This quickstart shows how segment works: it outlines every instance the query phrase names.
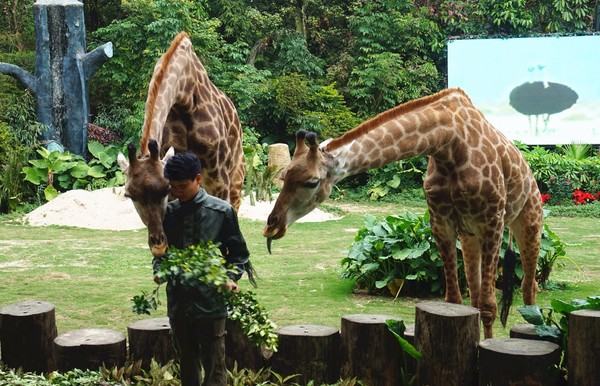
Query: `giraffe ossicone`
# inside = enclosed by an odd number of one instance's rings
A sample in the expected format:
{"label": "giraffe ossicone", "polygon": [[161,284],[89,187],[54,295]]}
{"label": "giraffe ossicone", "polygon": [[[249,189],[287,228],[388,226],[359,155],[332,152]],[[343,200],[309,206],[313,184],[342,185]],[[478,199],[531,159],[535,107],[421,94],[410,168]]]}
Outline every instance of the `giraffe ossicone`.
{"label": "giraffe ossicone", "polygon": [[289,225],[315,208],[329,196],[335,183],[346,177],[399,160],[419,155],[429,155],[427,175],[423,184],[430,214],[432,232],[443,260],[446,288],[445,300],[449,302],[462,303],[462,297],[458,283],[456,256],[456,240],[460,239],[472,306],[480,309],[486,338],[493,336],[492,327],[497,311],[495,292],[496,268],[505,225],[509,227],[519,247],[524,273],[522,284],[524,304],[535,304],[535,273],[540,244],[543,216],[539,190],[529,167],[518,149],[501,133],[490,124],[462,90],[453,88],[397,106],[363,123],[339,137],[319,146],[315,137],[305,132],[299,132],[296,138],[296,149],[283,177],[284,183],[263,232],[269,247],[272,240],[284,237]]}
{"label": "giraffe ossicone", "polygon": [[169,48],[156,63],[148,90],[139,153],[132,143],[128,149],[128,156],[118,155],[118,163],[126,175],[125,194],[131,198],[137,211],[148,230],[148,244],[154,256],[163,255],[168,247],[162,224],[168,199],[169,183],[163,174],[164,162],[172,153],[190,151],[195,153],[201,161],[204,187],[208,193],[227,201],[238,211],[241,201],[241,194],[245,171],[242,144],[242,132],[237,112],[233,103],[209,78],[207,72],[193,49],[190,37],[182,31],[173,40]]}

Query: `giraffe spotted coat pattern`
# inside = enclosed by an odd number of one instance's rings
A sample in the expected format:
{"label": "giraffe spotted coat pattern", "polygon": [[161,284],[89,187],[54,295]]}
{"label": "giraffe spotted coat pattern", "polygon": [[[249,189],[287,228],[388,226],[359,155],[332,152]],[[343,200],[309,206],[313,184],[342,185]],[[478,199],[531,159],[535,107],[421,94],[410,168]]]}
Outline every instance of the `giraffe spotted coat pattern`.
{"label": "giraffe spotted coat pattern", "polygon": [[520,152],[507,138],[490,124],[462,89],[447,89],[438,93],[403,104],[376,116],[338,138],[318,144],[314,133],[298,132],[293,160],[285,172],[283,188],[270,215],[263,233],[270,247],[271,240],[283,237],[289,225],[309,212],[328,197],[334,184],[345,177],[398,160],[420,155],[429,155],[427,175],[424,182],[424,188],[430,213],[432,231],[444,263],[446,290],[445,298],[447,302],[461,303],[462,299],[457,277],[456,248],[457,238],[461,243],[470,295],[471,304],[480,309],[486,337],[492,337],[492,325],[496,317],[495,277],[504,226],[509,227],[519,247],[524,273],[522,284],[524,304],[534,304],[536,285],[534,279],[542,226],[542,206],[536,181]]}
{"label": "giraffe spotted coat pattern", "polygon": [[184,31],[175,37],[166,53],[156,63],[149,86],[140,146],[140,154],[136,155],[136,148],[129,149],[128,160],[122,156],[118,159],[127,176],[125,191],[132,200],[142,220],[148,228],[150,248],[155,255],[162,255],[167,247],[162,224],[166,206],[169,182],[163,177],[163,166],[170,154],[167,150],[178,152],[193,151],[202,162],[203,184],[208,193],[227,201],[238,211],[241,201],[241,193],[245,170],[242,146],[242,132],[237,112],[231,100],[213,84],[192,46],[191,40]]}

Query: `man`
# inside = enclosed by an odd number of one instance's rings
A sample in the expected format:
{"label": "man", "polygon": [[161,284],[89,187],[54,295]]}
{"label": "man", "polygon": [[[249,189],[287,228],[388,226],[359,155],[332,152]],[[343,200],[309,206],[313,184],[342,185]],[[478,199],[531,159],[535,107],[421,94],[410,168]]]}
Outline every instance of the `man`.
{"label": "man", "polygon": [[[169,245],[180,249],[206,241],[218,243],[224,258],[237,271],[224,286],[225,291],[238,291],[237,282],[245,269],[253,282],[249,254],[245,241],[240,231],[236,213],[229,203],[208,194],[202,187],[201,163],[193,153],[186,152],[175,155],[168,160],[164,170],[164,175],[170,182],[171,194],[176,200],[169,202],[163,224]],[[201,386],[201,367],[205,368],[203,386],[226,386],[225,349],[225,325],[227,313],[225,301],[222,294],[216,288],[206,285],[198,285],[193,288],[178,286],[168,282],[167,287],[167,300],[168,312],[175,345],[180,361],[182,386]],[[156,273],[163,257],[153,259],[154,273]]]}

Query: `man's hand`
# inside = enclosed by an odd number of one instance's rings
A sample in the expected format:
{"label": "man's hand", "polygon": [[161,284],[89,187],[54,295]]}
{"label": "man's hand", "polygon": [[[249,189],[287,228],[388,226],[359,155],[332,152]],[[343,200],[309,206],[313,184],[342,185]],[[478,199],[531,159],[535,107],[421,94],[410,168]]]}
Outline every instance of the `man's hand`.
{"label": "man's hand", "polygon": [[225,291],[237,293],[240,290],[238,284],[235,282],[231,280],[228,280],[224,285],[223,283],[223,288]]}

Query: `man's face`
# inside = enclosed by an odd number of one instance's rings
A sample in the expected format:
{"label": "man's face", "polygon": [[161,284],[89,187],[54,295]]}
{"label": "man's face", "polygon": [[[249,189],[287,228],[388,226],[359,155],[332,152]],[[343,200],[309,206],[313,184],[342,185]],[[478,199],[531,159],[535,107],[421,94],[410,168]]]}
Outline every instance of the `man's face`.
{"label": "man's face", "polygon": [[194,179],[188,180],[169,180],[171,189],[170,193],[173,197],[178,199],[182,202],[186,202],[191,200],[195,197],[199,190],[202,182],[202,177],[199,173]]}

